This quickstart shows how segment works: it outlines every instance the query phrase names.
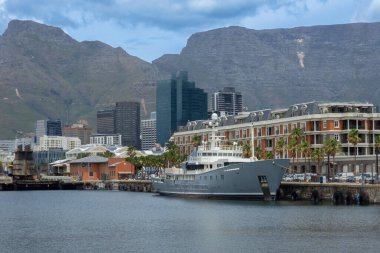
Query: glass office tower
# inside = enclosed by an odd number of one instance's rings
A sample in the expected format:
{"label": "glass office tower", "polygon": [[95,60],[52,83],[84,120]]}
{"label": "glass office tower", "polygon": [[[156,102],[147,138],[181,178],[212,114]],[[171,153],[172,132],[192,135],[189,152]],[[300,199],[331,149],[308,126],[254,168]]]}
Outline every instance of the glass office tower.
{"label": "glass office tower", "polygon": [[188,81],[188,74],[184,70],[175,75],[174,74],[170,80],[164,80],[157,83],[156,97],[157,125],[157,142],[162,145],[168,142],[171,135],[177,130],[178,126],[184,125],[189,121],[207,119],[207,94],[201,89],[195,87],[195,83]]}

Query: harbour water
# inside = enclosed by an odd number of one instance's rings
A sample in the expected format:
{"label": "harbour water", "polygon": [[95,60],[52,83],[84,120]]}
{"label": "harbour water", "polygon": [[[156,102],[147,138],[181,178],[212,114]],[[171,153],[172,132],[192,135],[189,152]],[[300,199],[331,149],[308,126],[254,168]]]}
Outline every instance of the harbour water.
{"label": "harbour water", "polygon": [[336,206],[326,203],[315,207],[307,202],[282,202],[200,200],[163,197],[148,193],[109,191],[17,191],[13,192],[0,192],[0,217],[1,221],[0,252],[380,252],[380,206]]}

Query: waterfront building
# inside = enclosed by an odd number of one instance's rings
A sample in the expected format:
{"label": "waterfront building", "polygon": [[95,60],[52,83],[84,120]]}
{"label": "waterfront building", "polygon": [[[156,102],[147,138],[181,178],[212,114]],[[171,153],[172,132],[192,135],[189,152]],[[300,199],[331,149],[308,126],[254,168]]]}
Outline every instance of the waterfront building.
{"label": "waterfront building", "polygon": [[[295,127],[304,130],[306,140],[311,144],[312,149],[321,148],[327,139],[337,139],[341,144],[341,151],[334,156],[333,172],[351,172],[358,173],[363,170],[369,172],[375,167],[375,137],[380,134],[380,115],[374,105],[369,103],[311,102],[307,103],[295,104],[287,108],[274,110],[268,109],[242,113],[238,115],[220,117],[217,129],[219,135],[224,136],[226,143],[246,143],[250,145],[253,139],[255,150],[258,146],[263,152],[271,152],[276,158],[292,158],[291,151],[287,149],[287,145],[290,141],[290,134]],[[174,141],[180,148],[181,153],[189,154],[193,147],[192,138],[199,135],[204,142],[209,140],[211,131],[207,126],[208,121],[193,121],[179,128],[179,131],[173,134]],[[308,172],[304,154],[297,152],[294,161],[295,171],[302,172]],[[358,129],[361,141],[355,148],[348,140],[348,135],[351,129]],[[327,164],[323,163],[322,167],[318,169],[315,161],[311,161],[310,171],[322,174],[327,174]],[[286,146],[280,151],[277,145],[282,136]],[[354,159],[357,152],[356,165]]]}
{"label": "waterfront building", "polygon": [[72,160],[70,163],[70,170],[71,176],[83,181],[102,180],[119,180],[127,178],[135,173],[135,169],[133,165],[128,162],[126,162],[124,158],[108,158],[97,156],[89,156],[80,159]]}
{"label": "waterfront building", "polygon": [[36,125],[36,142],[39,143],[39,139],[40,137],[45,135],[50,136],[62,136],[62,124],[60,119],[52,120],[53,119],[49,119],[45,120],[37,120]]}
{"label": "waterfront building", "polygon": [[122,138],[122,146],[132,146],[137,149],[141,149],[140,136],[140,102],[135,102],[124,101],[122,102],[116,102],[115,111],[115,133],[121,134]]}
{"label": "waterfront building", "polygon": [[115,108],[113,107],[109,108],[97,111],[97,133],[99,134],[103,134],[107,135],[111,134],[115,134]]}
{"label": "waterfront building", "polygon": [[207,119],[207,94],[201,89],[195,87],[195,82],[189,81],[187,72],[181,71],[175,76],[173,74],[170,80],[165,80],[157,82],[156,97],[157,121],[156,120],[157,128],[157,142],[164,146],[168,141],[173,132],[177,131],[178,127],[185,124],[189,121]]}
{"label": "waterfront building", "polygon": [[52,174],[52,168],[49,164],[65,157],[65,154],[67,150],[65,150],[61,148],[54,148],[52,147],[47,149],[33,150],[33,155],[34,165],[37,169],[38,167],[38,172],[41,174],[46,174],[44,175]]}
{"label": "waterfront building", "polygon": [[33,148],[34,151],[45,151],[53,148],[57,149],[70,150],[78,147],[82,144],[81,143],[80,139],[78,137],[74,137],[54,136],[49,136],[45,135],[40,137],[40,143],[39,145],[35,145]]}
{"label": "waterfront building", "polygon": [[81,144],[89,144],[90,142],[90,137],[92,134],[92,128],[89,127],[87,123],[87,122],[82,120],[77,123],[73,124],[69,126],[65,126],[63,130],[63,136],[70,137],[77,137],[81,140]]}
{"label": "waterfront building", "polygon": [[212,94],[212,111],[217,112],[218,112],[222,115],[236,115],[242,112],[243,110],[243,102],[242,95],[240,92],[236,92],[234,87],[226,87],[221,91],[219,91]]}
{"label": "waterfront building", "polygon": [[109,135],[103,134],[95,134],[97,135],[92,135],[90,138],[90,144],[104,145],[109,146],[121,146],[122,144],[122,138],[120,134],[107,134]]}
{"label": "waterfront building", "polygon": [[157,142],[156,135],[156,113],[152,111],[150,119],[145,120],[141,120],[141,149],[143,150],[147,150],[151,149],[155,146]]}

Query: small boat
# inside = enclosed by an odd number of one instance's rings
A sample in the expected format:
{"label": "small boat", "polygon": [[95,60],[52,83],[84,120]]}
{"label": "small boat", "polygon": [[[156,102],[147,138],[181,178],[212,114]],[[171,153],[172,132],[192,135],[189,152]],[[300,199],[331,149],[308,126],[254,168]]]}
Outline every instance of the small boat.
{"label": "small boat", "polygon": [[206,122],[211,128],[211,136],[209,142],[204,142],[188,156],[188,160],[181,164],[181,168],[166,168],[162,174],[151,178],[153,191],[161,195],[167,195],[198,198],[237,199],[274,199],[279,188],[281,180],[289,165],[290,159],[284,159],[258,160],[255,157],[243,158],[243,148],[235,143],[232,145],[225,145],[224,136],[217,136],[215,127],[218,123],[218,116],[213,113],[211,122]]}

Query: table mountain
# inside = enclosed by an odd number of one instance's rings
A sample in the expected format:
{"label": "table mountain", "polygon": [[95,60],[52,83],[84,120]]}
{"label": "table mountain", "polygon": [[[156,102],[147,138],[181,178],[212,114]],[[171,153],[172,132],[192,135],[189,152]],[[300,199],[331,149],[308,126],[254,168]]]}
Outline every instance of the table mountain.
{"label": "table mountain", "polygon": [[188,70],[190,80],[195,80],[197,86],[203,88],[208,92],[214,92],[226,86],[233,86],[243,94],[244,104],[251,110],[257,109],[286,107],[291,104],[316,100],[333,101],[358,101],[379,104],[380,70],[380,23],[365,23],[264,30],[256,30],[239,27],[222,28],[193,34],[180,54],[164,55],[151,64],[129,54],[120,48],[114,48],[98,41],[91,41],[78,42],[58,28],[40,24],[35,22],[14,20],[10,22],[0,41],[0,139],[14,138],[16,131],[33,132],[36,119],[61,118],[63,122],[73,122],[79,119],[87,119],[95,127],[96,110],[121,100],[144,101],[146,113],[155,109],[155,84],[157,80],[169,78],[171,73],[181,70]]}
{"label": "table mountain", "polygon": [[242,92],[244,103],[250,110],[257,109],[286,107],[290,104],[318,100],[335,101],[354,101],[379,103],[380,77],[380,23],[359,23],[352,24],[306,27],[287,29],[255,30],[238,27],[222,28],[194,34],[189,38],[186,46],[179,55],[165,55],[153,62],[157,68],[168,73],[183,69],[189,71],[189,78],[195,81],[197,85],[209,92],[214,92],[225,86],[234,86],[237,90]]}
{"label": "table mountain", "polygon": [[0,138],[14,138],[16,130],[34,131],[36,119],[54,118],[61,118],[63,122],[68,121],[72,122],[80,118],[87,119],[94,124],[97,109],[117,101],[145,99],[149,111],[155,106],[154,95],[154,82],[157,78],[157,72],[151,64],[128,54],[120,48],[113,48],[101,42],[95,41],[78,42],[66,34],[61,29],[29,21],[22,21],[14,20],[9,23],[8,27],[0,39]]}

